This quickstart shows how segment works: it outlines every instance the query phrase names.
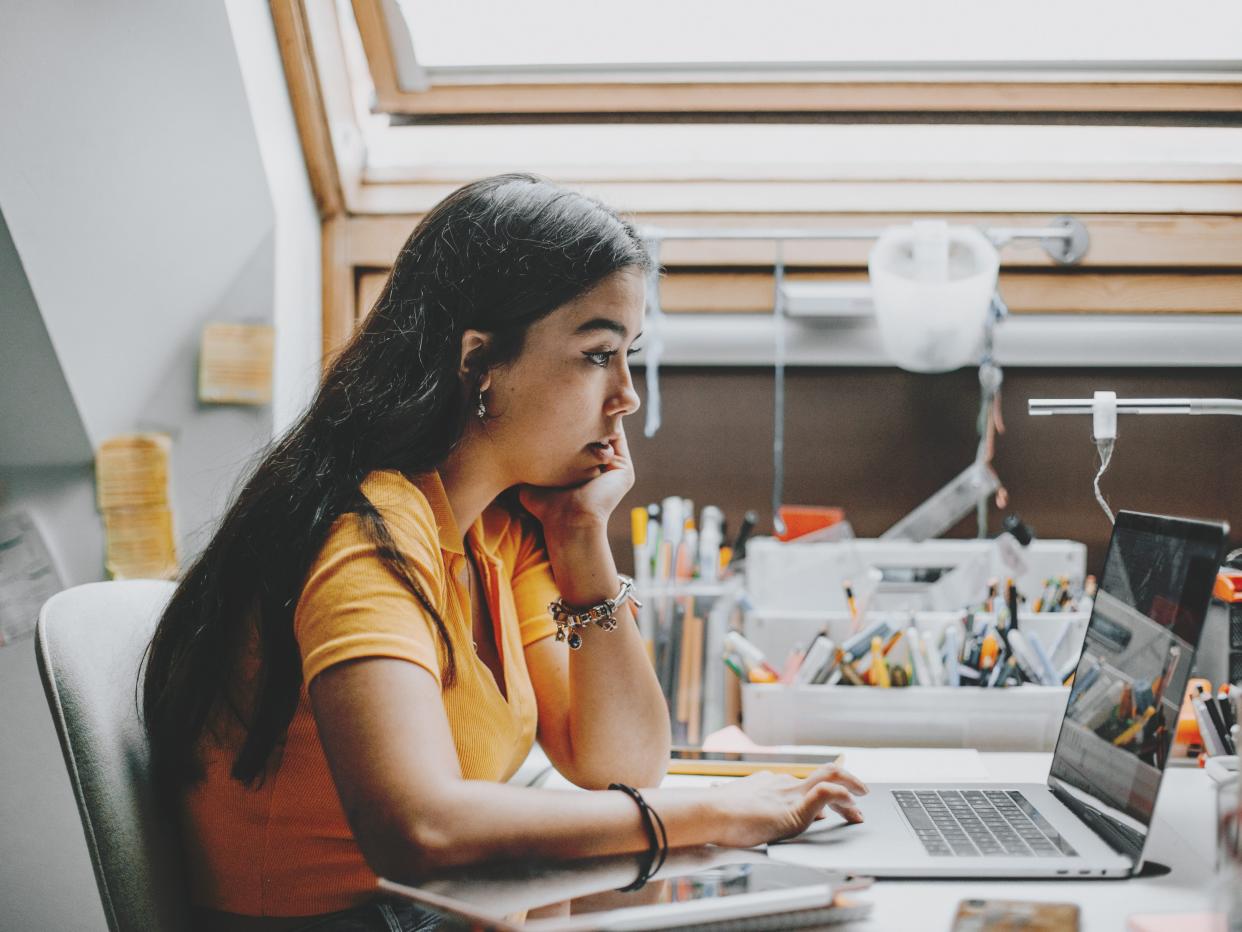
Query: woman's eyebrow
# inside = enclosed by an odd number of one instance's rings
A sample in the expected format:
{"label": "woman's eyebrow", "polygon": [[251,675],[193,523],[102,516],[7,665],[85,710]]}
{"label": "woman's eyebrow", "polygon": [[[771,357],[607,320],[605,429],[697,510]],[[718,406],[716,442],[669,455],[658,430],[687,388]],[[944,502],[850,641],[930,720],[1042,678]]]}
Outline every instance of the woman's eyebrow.
{"label": "woman's eyebrow", "polygon": [[613,319],[600,317],[591,319],[581,324],[574,331],[575,335],[587,333],[599,330],[606,330],[617,334],[623,338],[627,336],[629,330],[620,322]]}

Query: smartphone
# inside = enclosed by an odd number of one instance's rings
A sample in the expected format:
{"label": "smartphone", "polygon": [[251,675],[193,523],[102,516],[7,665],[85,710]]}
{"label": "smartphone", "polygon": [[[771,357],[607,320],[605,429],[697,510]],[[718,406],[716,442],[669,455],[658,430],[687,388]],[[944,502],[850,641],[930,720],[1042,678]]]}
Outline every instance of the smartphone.
{"label": "smartphone", "polygon": [[1077,904],[1008,900],[967,899],[960,901],[950,932],[1079,932],[1079,910]]}
{"label": "smartphone", "polygon": [[806,777],[822,765],[842,762],[842,755],[834,752],[809,752],[799,751],[795,754],[780,752],[749,751],[743,752],[713,752],[690,747],[672,747],[669,774],[683,774],[733,776],[743,776],[763,770],[785,773],[798,777]]}

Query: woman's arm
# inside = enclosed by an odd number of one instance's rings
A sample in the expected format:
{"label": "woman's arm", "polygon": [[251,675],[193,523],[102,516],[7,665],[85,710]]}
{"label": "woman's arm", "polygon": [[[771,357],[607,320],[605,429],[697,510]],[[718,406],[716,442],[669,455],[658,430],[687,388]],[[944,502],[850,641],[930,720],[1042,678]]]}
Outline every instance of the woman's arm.
{"label": "woman's arm", "polygon": [[[618,626],[609,633],[595,627],[582,631],[582,648],[571,651],[566,644],[546,638],[527,647],[526,656],[539,706],[539,741],[558,770],[579,786],[598,789],[616,781],[646,786],[657,784],[667,770],[670,736],[668,711],[657,679],[633,617],[631,605],[619,609]],[[616,597],[620,584],[607,537],[608,518],[634,483],[634,472],[624,431],[619,429],[612,460],[600,475],[577,487],[562,489],[523,487],[521,501],[541,523],[555,582],[566,604],[580,609]]]}
{"label": "woman's arm", "polygon": [[[563,859],[646,850],[647,841],[637,806],[623,793],[542,790],[463,779],[437,682],[425,669],[400,659],[368,658],[331,666],[312,681],[309,692],[319,734],[348,822],[372,871],[394,880],[414,881],[432,871],[506,857]],[[760,774],[707,789],[644,790],[644,796],[665,822],[671,847],[708,843],[749,846],[794,834],[808,826],[828,804],[853,821],[861,820],[849,792],[866,792],[856,778],[827,766],[805,780],[774,774]]]}
{"label": "woman's arm", "polygon": [[[525,654],[539,703],[539,741],[551,760],[570,781],[587,788],[603,788],[616,781],[639,786],[656,786],[663,777],[668,763],[670,740],[669,711],[632,613],[632,604],[620,608],[617,628],[607,632],[595,627],[584,630],[582,648],[573,650],[549,637],[530,645]],[[577,528],[572,532],[545,532],[550,562],[564,601],[573,606],[589,606],[616,596],[620,584],[604,526]]]}

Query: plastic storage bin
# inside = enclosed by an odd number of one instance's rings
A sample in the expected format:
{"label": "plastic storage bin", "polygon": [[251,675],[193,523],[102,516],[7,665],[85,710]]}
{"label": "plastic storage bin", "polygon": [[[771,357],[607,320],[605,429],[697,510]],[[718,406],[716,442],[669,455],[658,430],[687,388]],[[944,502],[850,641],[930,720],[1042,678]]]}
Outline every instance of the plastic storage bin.
{"label": "plastic storage bin", "polygon": [[[1069,693],[1068,687],[1027,685],[1005,688],[918,686],[891,688],[827,685],[744,684],[741,690],[741,723],[749,738],[761,744],[819,744],[869,746],[974,747],[987,750],[1048,751],[1054,746]],[[848,636],[853,622],[846,612],[748,612],[743,623],[744,634],[779,668],[788,651],[805,645],[824,628],[838,644]],[[1019,613],[1019,629],[1038,638],[1048,650],[1060,641],[1054,660],[1059,665],[1079,656],[1089,616],[1085,613]],[[960,624],[962,612],[914,613],[878,612],[867,616],[866,624],[886,619],[897,628],[913,623],[922,632],[938,634],[947,624]],[[976,626],[995,617],[977,612]]]}
{"label": "plastic storage bin", "polygon": [[820,744],[854,746],[973,747],[983,750],[1048,751],[1054,747],[1069,694],[1069,688],[1027,685],[1004,689],[917,687],[884,689],[861,687],[747,684],[742,687],[742,722],[747,735],[759,744]]}

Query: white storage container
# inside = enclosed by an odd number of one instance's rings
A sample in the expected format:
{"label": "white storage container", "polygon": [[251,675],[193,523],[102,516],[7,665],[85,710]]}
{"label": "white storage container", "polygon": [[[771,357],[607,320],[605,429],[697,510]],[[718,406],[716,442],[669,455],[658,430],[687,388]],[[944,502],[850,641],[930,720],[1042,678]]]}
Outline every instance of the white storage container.
{"label": "white storage container", "polygon": [[[1068,687],[1031,685],[1003,688],[913,686],[887,689],[863,686],[744,684],[742,688],[742,726],[750,738],[761,744],[807,743],[863,746],[972,747],[989,750],[1046,751],[1053,749],[1069,693]],[[850,634],[852,623],[848,612],[751,612],[744,619],[744,632],[778,668],[791,648],[804,647],[824,628],[838,645]],[[1019,613],[1019,629],[1038,638],[1047,650],[1060,643],[1054,659],[1058,666],[1079,656],[1089,616],[1084,613]],[[865,624],[887,619],[895,628],[905,628],[912,618],[920,632],[938,634],[947,624],[961,624],[962,613],[878,613],[868,615]],[[976,631],[995,616],[975,614]],[[905,645],[900,643],[893,653],[899,660]]]}
{"label": "white storage container", "polygon": [[[853,623],[848,611],[829,611],[751,610],[743,618],[743,634],[766,654],[770,663],[779,670],[790,650],[805,648],[818,632],[825,629],[836,644],[841,645],[851,634]],[[1081,650],[1089,615],[1081,612],[1031,613],[1019,611],[1019,629],[1037,637],[1044,648],[1050,652],[1060,642],[1054,661],[1058,662],[1077,657]],[[950,623],[961,624],[963,612],[875,612],[868,613],[863,623],[864,627],[879,621],[887,621],[895,630],[907,627],[912,619],[919,631],[937,636]],[[995,623],[995,614],[975,613],[975,630],[981,630],[984,623]],[[904,645],[898,645],[899,656],[904,656]],[[1069,631],[1061,642],[1061,633],[1068,627]]]}
{"label": "white storage container", "polygon": [[1046,751],[1053,750],[1069,694],[1069,688],[1027,685],[1002,689],[934,687],[881,688],[846,686],[788,686],[780,684],[745,684],[742,688],[742,720],[745,733],[758,744],[819,744],[852,746],[971,747],[983,750]]}

